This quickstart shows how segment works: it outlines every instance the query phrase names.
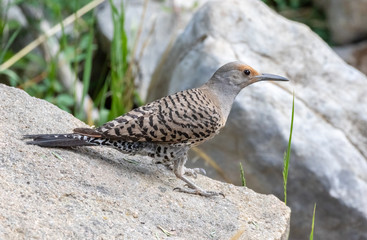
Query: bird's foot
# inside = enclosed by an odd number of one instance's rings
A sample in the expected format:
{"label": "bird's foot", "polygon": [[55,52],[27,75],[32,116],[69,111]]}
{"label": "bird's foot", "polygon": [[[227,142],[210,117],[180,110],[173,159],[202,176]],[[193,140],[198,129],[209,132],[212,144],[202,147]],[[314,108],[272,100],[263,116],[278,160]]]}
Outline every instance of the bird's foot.
{"label": "bird's foot", "polygon": [[225,195],[221,192],[207,191],[198,189],[184,188],[177,187],[172,190],[176,191],[191,194],[193,194],[208,197],[223,195],[221,196],[225,197]]}
{"label": "bird's foot", "polygon": [[185,173],[183,174],[190,176],[194,176],[192,177],[197,178],[197,174],[199,174],[206,175],[206,171],[202,168],[185,168]]}
{"label": "bird's foot", "polygon": [[[195,178],[197,178],[197,174],[207,175],[206,174],[206,173],[205,169],[201,168],[188,168],[184,167],[184,175],[191,176]],[[166,166],[171,170],[173,170],[174,169],[173,164],[168,165]]]}

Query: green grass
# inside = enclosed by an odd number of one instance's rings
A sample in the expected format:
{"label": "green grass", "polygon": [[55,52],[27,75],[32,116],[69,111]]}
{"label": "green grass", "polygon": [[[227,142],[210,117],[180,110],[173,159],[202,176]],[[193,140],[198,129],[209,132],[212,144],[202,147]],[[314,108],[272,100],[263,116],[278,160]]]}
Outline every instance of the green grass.
{"label": "green grass", "polygon": [[292,108],[291,123],[290,132],[287,150],[284,155],[283,164],[284,162],[283,171],[283,175],[284,193],[284,201],[286,205],[287,203],[287,189],[288,175],[290,158],[291,148],[292,134],[293,130],[294,112],[294,92],[293,94]]}
{"label": "green grass", "polygon": [[241,180],[242,186],[245,186],[246,188],[246,181],[243,168],[241,161],[240,164],[240,170]]}
{"label": "green grass", "polygon": [[110,120],[126,112],[132,108],[133,90],[133,82],[131,85],[131,79],[128,79],[127,73],[129,64],[127,60],[128,56],[128,45],[127,40],[126,33],[124,29],[124,13],[123,2],[121,2],[120,13],[114,4],[112,0],[109,0],[111,6],[113,23],[114,27],[114,32],[112,41],[112,45],[110,53],[111,55],[111,72],[110,76],[111,92],[111,109],[108,116]]}
{"label": "green grass", "polygon": [[[10,7],[10,3],[9,2],[6,6],[4,2],[3,5],[4,9],[0,9],[0,63],[1,65],[4,61],[11,53],[10,47],[11,47],[15,40],[18,36],[21,30],[21,27],[13,22],[8,22],[8,18],[7,15],[9,7]],[[20,79],[16,72],[13,71],[9,69],[1,69],[0,71],[0,75],[6,76],[8,80],[7,84],[8,83],[10,86],[16,86],[20,81]],[[5,31],[6,27],[7,29],[10,34],[7,38]],[[1,80],[0,78],[0,82],[1,84]]]}
{"label": "green grass", "polygon": [[330,44],[332,44],[330,33],[326,19],[326,15],[323,10],[318,7],[312,0],[261,0],[280,14],[289,19],[306,24],[325,41]]}
{"label": "green grass", "polygon": [[76,116],[80,119],[86,119],[88,123],[89,123],[93,122],[90,111],[86,113],[84,112],[83,107],[86,96],[87,96],[90,84],[91,75],[92,69],[92,62],[94,46],[93,42],[94,38],[94,30],[93,26],[94,22],[93,20],[90,24],[90,29],[91,29],[88,35],[87,34],[86,52],[84,64],[83,78],[82,79],[83,85],[82,98],[81,102],[78,106],[77,110],[74,112],[76,112]]}
{"label": "green grass", "polygon": [[[284,197],[284,203],[287,204],[287,189],[288,175],[290,158],[291,148],[292,135],[293,131],[294,113],[294,98],[295,100],[294,91],[293,93],[292,109],[291,120],[290,134],[289,137],[287,151],[285,152],[283,162],[283,169]],[[309,238],[311,240],[313,240],[314,230],[315,213],[316,209],[316,204],[315,202],[313,213],[312,221],[311,230]],[[242,166],[241,164],[241,168],[242,170]]]}
{"label": "green grass", "polygon": [[[30,1],[26,3],[38,8],[44,9],[45,17],[51,26],[61,25],[59,38],[52,36],[59,46],[59,51],[50,57],[39,51],[27,51],[15,58],[18,52],[14,52],[14,45],[19,44],[19,40],[29,33],[16,23],[7,21],[6,11],[0,10],[1,17],[0,22],[0,66],[6,66],[0,73],[0,82],[23,89],[31,95],[48,101],[71,113],[75,116],[91,125],[99,125],[131,110],[134,106],[144,104],[134,90],[134,80],[130,60],[127,36],[124,27],[125,18],[123,5],[114,6],[110,0],[113,20],[114,33],[109,53],[100,56],[103,51],[99,48],[96,39],[96,19],[92,13],[93,7],[86,7],[97,0],[80,0],[72,2],[54,0]],[[73,72],[74,76],[68,78],[71,83],[66,87],[65,83],[60,81],[60,69],[59,65],[61,62]],[[30,27],[36,39],[44,33],[40,31],[38,24],[46,19],[31,22]],[[75,18],[72,31],[67,31],[63,21],[71,17]],[[23,49],[33,49],[36,45],[28,44]],[[98,112],[98,119],[92,119],[92,113]],[[77,94],[77,83],[82,86],[81,91]],[[76,13],[85,11],[83,16]],[[48,45],[47,41],[40,44]],[[25,0],[19,0],[18,4]]]}
{"label": "green grass", "polygon": [[314,232],[314,228],[315,214],[316,208],[316,204],[315,202],[314,207],[312,221],[311,230],[309,238],[311,240],[313,240]]}

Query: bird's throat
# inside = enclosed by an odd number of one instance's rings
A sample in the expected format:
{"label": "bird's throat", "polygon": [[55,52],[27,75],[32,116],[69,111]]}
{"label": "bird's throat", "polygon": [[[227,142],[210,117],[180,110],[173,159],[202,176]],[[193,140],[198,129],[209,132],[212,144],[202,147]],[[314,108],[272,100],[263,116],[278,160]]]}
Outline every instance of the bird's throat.
{"label": "bird's throat", "polygon": [[231,108],[235,98],[241,90],[239,87],[225,85],[213,84],[206,84],[199,88],[213,101],[213,102],[220,111],[222,116],[222,120],[225,125],[226,121],[230,112]]}

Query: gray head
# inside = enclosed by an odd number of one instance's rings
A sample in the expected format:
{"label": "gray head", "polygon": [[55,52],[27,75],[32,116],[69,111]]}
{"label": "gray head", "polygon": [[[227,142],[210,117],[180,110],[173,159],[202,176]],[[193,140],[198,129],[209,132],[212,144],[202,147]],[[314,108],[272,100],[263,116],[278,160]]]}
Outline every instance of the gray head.
{"label": "gray head", "polygon": [[210,79],[211,84],[219,83],[227,85],[231,85],[236,88],[242,89],[247,86],[253,83],[261,81],[267,81],[271,80],[276,81],[289,81],[288,79],[283,77],[271,74],[261,74],[250,66],[238,61],[234,62],[231,62],[224,65],[217,70],[214,74],[211,80]]}
{"label": "gray head", "polygon": [[240,91],[247,86],[255,82],[271,80],[276,81],[288,81],[288,79],[280,76],[269,74],[261,74],[251,67],[243,63],[239,62],[232,62],[227,64],[226,64],[217,70],[209,81],[201,87],[203,91],[214,99],[216,99],[216,103],[217,107],[221,109],[223,121],[225,122],[229,114],[232,105],[235,98]]}

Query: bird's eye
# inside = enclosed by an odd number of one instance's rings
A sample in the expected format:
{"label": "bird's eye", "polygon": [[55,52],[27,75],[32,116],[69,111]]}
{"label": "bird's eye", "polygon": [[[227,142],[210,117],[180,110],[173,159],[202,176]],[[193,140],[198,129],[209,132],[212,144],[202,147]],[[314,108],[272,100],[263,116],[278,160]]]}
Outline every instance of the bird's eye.
{"label": "bird's eye", "polygon": [[244,73],[247,75],[250,75],[251,71],[250,73],[250,70],[246,69],[245,71],[244,69]]}

